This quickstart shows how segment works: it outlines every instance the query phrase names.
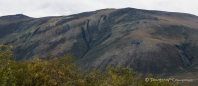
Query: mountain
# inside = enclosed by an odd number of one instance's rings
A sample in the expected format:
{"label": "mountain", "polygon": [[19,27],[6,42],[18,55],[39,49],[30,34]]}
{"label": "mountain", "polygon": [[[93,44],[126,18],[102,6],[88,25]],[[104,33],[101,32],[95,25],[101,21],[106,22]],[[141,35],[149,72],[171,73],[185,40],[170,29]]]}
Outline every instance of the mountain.
{"label": "mountain", "polygon": [[4,16],[0,17],[0,25],[5,25],[13,23],[18,23],[16,22],[24,21],[29,19],[31,18],[27,16],[22,14],[15,14],[17,15],[12,15]]}
{"label": "mountain", "polygon": [[29,59],[37,58],[38,57],[44,59],[53,55],[59,58],[60,57],[68,53],[72,53],[77,64],[81,65],[83,69],[93,68],[102,69],[109,65],[114,67],[119,66],[129,67],[140,73],[146,74],[151,73],[157,76],[179,76],[179,74],[196,73],[198,68],[198,17],[194,15],[182,13],[178,13],[158,11],[153,11],[130,8],[126,8],[122,9],[104,9],[90,12],[86,12],[67,16],[61,16],[37,18],[32,18],[21,14],[5,16],[0,17],[0,44],[10,44],[14,46],[13,50],[15,55],[15,60],[23,61]]}

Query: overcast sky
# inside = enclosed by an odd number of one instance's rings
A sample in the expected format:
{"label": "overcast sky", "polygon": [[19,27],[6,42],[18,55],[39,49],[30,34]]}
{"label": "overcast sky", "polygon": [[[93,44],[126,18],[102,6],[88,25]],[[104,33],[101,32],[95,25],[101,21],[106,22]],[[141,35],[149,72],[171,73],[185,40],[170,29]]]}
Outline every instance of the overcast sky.
{"label": "overcast sky", "polygon": [[69,15],[84,12],[88,11],[92,11],[100,9],[111,8],[124,8],[128,7],[142,9],[153,10],[157,10],[173,12],[177,12],[188,13],[196,15],[198,15],[198,0],[0,0],[0,16],[18,14],[24,14],[31,17],[37,17],[52,16],[56,16]]}

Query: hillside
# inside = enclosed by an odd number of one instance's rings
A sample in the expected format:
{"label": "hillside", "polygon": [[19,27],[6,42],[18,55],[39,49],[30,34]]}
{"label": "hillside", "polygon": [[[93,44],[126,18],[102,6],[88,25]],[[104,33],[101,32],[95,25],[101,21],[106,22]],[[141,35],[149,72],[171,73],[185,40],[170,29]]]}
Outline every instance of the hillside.
{"label": "hillside", "polygon": [[192,70],[197,73],[198,63],[198,17],[190,14],[178,13],[174,13],[158,11],[153,11],[143,10],[131,8],[126,8],[122,9],[106,9],[65,16],[54,17],[32,18],[21,14],[19,15],[12,15],[0,17],[0,44],[10,44],[14,46],[13,50],[15,55],[15,60],[25,61],[24,60],[40,57],[38,58],[44,59],[52,55],[58,57],[64,56],[65,54],[69,53],[73,54],[75,61],[85,69],[96,67],[98,69],[102,69],[109,65],[114,67],[119,66],[129,67],[140,73],[146,74],[151,73],[156,76],[175,75],[184,71],[187,72],[192,73]]}

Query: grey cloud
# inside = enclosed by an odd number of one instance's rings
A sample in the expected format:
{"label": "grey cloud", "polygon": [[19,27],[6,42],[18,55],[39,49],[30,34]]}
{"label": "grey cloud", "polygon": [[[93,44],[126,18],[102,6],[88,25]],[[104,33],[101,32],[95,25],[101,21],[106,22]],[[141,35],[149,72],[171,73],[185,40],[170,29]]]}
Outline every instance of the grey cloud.
{"label": "grey cloud", "polygon": [[13,14],[22,13],[29,16],[34,17],[54,16],[67,15],[75,14],[78,13],[82,12],[98,10],[98,9],[111,8],[122,8],[129,7],[142,9],[153,10],[158,10],[176,12],[180,12],[189,13],[193,14],[198,15],[198,9],[197,11],[198,5],[195,4],[198,3],[198,1],[196,0],[186,1],[188,0],[1,0],[0,3],[1,3],[0,8],[0,16]]}

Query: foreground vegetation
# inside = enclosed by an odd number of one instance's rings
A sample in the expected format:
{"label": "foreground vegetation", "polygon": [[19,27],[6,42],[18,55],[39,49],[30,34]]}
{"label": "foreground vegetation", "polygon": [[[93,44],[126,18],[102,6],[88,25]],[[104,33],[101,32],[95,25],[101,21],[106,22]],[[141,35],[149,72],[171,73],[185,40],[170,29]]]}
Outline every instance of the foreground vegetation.
{"label": "foreground vegetation", "polygon": [[[53,58],[52,58],[48,60],[42,60],[38,58],[31,60],[29,60],[22,62],[11,60],[9,60],[13,57],[12,48],[14,47],[7,45],[1,45],[0,43],[0,86],[179,86],[181,85],[177,83],[161,82],[147,82],[143,79],[141,79],[141,75],[137,76],[137,75],[133,70],[129,68],[119,67],[116,68],[108,67],[104,70],[102,72],[94,69],[92,71],[86,72],[79,69],[75,64],[74,60],[72,59],[72,55],[68,54],[59,59]],[[133,77],[136,76],[138,77]]]}

